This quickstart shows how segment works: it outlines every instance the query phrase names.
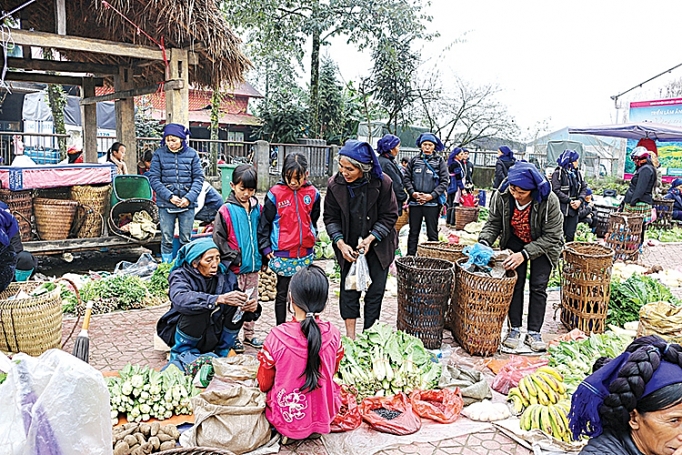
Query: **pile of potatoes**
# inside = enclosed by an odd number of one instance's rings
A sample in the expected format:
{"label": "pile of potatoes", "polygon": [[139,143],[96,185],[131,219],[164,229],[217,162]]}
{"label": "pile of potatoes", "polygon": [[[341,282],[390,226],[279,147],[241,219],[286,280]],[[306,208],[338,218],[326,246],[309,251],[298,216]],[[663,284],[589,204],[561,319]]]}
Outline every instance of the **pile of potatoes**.
{"label": "pile of potatoes", "polygon": [[274,301],[276,296],[276,288],[277,276],[272,270],[268,269],[265,272],[261,271],[259,273],[258,296],[260,302],[265,302]]}
{"label": "pile of potatoes", "polygon": [[159,422],[151,423],[127,423],[119,427],[114,427],[112,436],[113,448],[113,455],[146,455],[175,448],[177,444],[180,434],[176,426],[170,424],[161,426]]}

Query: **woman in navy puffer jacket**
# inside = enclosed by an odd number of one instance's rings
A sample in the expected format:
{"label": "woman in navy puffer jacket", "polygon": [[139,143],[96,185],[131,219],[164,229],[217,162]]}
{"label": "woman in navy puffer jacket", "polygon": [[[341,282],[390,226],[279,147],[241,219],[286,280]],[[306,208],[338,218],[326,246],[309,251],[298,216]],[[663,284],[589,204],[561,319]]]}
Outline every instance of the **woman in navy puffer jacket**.
{"label": "woman in navy puffer jacket", "polygon": [[159,208],[159,217],[162,236],[161,245],[161,253],[164,262],[171,262],[173,258],[173,241],[176,219],[179,225],[179,241],[181,246],[190,243],[197,199],[201,191],[204,178],[198,153],[186,143],[190,130],[183,125],[172,123],[164,127],[162,146],[153,155],[149,173],[149,181],[156,195],[156,203]]}

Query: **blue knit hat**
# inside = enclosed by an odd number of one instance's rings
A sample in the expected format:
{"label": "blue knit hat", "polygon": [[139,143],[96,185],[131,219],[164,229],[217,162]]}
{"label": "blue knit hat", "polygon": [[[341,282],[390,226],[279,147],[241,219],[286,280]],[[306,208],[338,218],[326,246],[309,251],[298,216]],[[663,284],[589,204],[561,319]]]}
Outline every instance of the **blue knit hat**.
{"label": "blue knit hat", "polygon": [[590,188],[586,188],[585,194],[588,195],[593,195],[593,190]]}
{"label": "blue knit hat", "polygon": [[372,165],[371,175],[376,178],[381,180],[383,177],[382,169],[377,155],[369,143],[351,139],[346,141],[343,147],[339,151],[339,156],[346,156],[355,160],[360,163]]}
{"label": "blue knit hat", "polygon": [[675,188],[681,185],[682,185],[682,178],[677,178],[672,181],[671,186],[673,188]]}
{"label": "blue knit hat", "polygon": [[388,153],[398,145],[401,143],[400,138],[391,134],[387,134],[377,141],[377,153],[382,154]]}
{"label": "blue knit hat", "polygon": [[431,142],[435,145],[435,151],[440,151],[444,150],[444,146],[440,139],[430,132],[426,132],[421,134],[416,141],[416,146],[421,148],[421,144],[426,141]]}

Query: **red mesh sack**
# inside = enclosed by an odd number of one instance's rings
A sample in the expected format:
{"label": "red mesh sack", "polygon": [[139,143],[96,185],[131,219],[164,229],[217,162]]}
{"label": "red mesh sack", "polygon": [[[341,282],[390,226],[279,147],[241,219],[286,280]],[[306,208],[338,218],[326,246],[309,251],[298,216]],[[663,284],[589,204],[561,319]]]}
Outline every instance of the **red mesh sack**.
{"label": "red mesh sack", "polygon": [[331,423],[330,427],[332,433],[351,431],[359,427],[362,422],[362,416],[356,401],[356,396],[345,387],[342,387],[341,392],[341,408]]}
{"label": "red mesh sack", "polygon": [[457,420],[463,407],[463,400],[459,388],[453,389],[431,390],[422,391],[418,389],[412,392],[410,399],[414,412],[421,417],[426,418],[441,423],[451,423]]}
{"label": "red mesh sack", "polygon": [[[364,421],[368,423],[374,430],[395,435],[407,435],[417,432],[421,427],[421,420],[414,412],[408,397],[404,393],[400,393],[392,397],[370,397],[363,400],[360,405],[360,409]],[[398,414],[389,418],[382,415],[387,413]]]}

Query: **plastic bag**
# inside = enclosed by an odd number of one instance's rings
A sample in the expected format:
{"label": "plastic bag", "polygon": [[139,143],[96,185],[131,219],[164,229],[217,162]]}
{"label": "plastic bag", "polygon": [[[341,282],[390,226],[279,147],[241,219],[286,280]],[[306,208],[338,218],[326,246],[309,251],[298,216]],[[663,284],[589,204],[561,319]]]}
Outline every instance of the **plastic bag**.
{"label": "plastic bag", "polygon": [[473,369],[459,368],[453,365],[447,365],[443,368],[443,372],[439,380],[438,387],[442,389],[446,388],[450,389],[455,388],[459,388],[465,406],[487,398],[492,398],[492,390],[482,373]]}
{"label": "plastic bag", "polygon": [[509,360],[499,371],[495,377],[492,386],[495,391],[506,395],[512,387],[517,387],[520,379],[525,376],[532,373],[538,368],[548,363],[548,359],[536,358],[529,358],[521,356],[510,355]]}
{"label": "plastic bag", "polygon": [[114,274],[137,276],[144,278],[150,278],[158,266],[158,264],[149,253],[143,253],[134,264],[128,261],[122,261],[116,264]]}
{"label": "plastic bag", "polygon": [[[421,427],[421,421],[418,415],[414,413],[412,406],[407,395],[401,392],[392,397],[371,397],[364,399],[360,405],[360,410],[364,421],[368,423],[374,430],[395,435],[407,435],[417,432]],[[386,412],[387,411],[399,414],[393,418],[389,419],[374,411],[382,409]]]}
{"label": "plastic bag", "polygon": [[0,454],[7,455],[42,454],[47,455],[78,455],[85,454],[100,455],[111,454],[112,448],[111,413],[109,393],[103,375],[90,365],[61,350],[53,349],[36,358],[22,353],[15,355],[6,381],[0,385]]}
{"label": "plastic bag", "polygon": [[463,401],[459,387],[452,389],[430,390],[423,391],[421,390],[416,390],[410,395],[410,399],[414,412],[422,418],[426,418],[444,424],[451,423],[457,420],[463,408]]}
{"label": "plastic bag", "polygon": [[351,266],[350,270],[346,278],[345,285],[345,290],[355,290],[361,292],[367,291],[372,282],[369,272],[368,264],[365,255],[361,253],[356,260]]}
{"label": "plastic bag", "polygon": [[475,207],[476,203],[474,195],[471,193],[466,193],[468,194],[463,194],[460,199],[460,202],[462,206],[467,207]]}
{"label": "plastic bag", "polygon": [[259,366],[259,362],[257,358],[251,355],[241,354],[230,357],[213,359],[213,365],[215,378],[227,383],[240,384],[249,387],[257,387],[256,377]]}
{"label": "plastic bag", "polygon": [[182,434],[180,442],[183,447],[226,447],[237,455],[252,451],[265,444],[270,440],[270,425],[265,416],[265,394],[254,388],[249,388],[239,385],[227,389],[203,392],[191,399],[195,420],[194,427]]}
{"label": "plastic bag", "polygon": [[638,337],[650,335],[657,335],[669,342],[678,343],[682,342],[682,308],[677,307],[667,302],[654,302],[646,304],[639,309],[639,323],[637,333]]}
{"label": "plastic bag", "polygon": [[358,407],[355,394],[351,393],[346,387],[342,387],[341,392],[341,408],[331,423],[330,427],[332,433],[351,431],[359,427],[362,422],[362,416]]}
{"label": "plastic bag", "polygon": [[469,257],[468,261],[462,266],[468,269],[472,264],[479,267],[487,267],[491,259],[494,255],[494,250],[490,247],[487,246],[480,243],[476,243],[476,244],[465,247],[462,252]]}

